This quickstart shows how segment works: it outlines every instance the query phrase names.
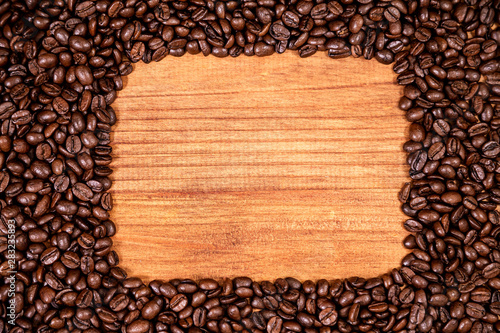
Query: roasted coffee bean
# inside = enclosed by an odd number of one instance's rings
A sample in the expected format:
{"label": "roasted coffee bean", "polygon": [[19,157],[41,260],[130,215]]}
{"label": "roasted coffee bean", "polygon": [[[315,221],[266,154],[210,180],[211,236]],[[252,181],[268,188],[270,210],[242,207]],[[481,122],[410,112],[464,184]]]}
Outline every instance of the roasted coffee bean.
{"label": "roasted coffee bean", "polygon": [[182,294],[177,294],[171,299],[170,304],[170,308],[175,312],[179,312],[183,310],[188,304],[188,300],[186,296]]}
{"label": "roasted coffee bean", "polygon": [[291,11],[285,11],[282,15],[281,19],[286,26],[293,28],[298,28],[300,20],[299,16]]}
{"label": "roasted coffee bean", "polygon": [[267,332],[270,333],[277,333],[281,331],[283,323],[283,321],[280,317],[276,316],[275,316],[271,318],[270,318],[267,324]]}
{"label": "roasted coffee bean", "polygon": [[95,13],[96,9],[95,3],[94,3],[90,1],[86,1],[79,3],[76,7],[76,14],[80,17],[86,17]]}
{"label": "roasted coffee bean", "polygon": [[41,255],[40,259],[43,265],[47,265],[45,266],[51,265],[57,261],[60,257],[60,253],[58,249],[56,247],[52,247],[47,249],[46,249]]}
{"label": "roasted coffee bean", "polygon": [[383,64],[389,64],[393,62],[394,58],[394,54],[389,50],[383,50],[376,52],[375,55],[376,60]]}
{"label": "roasted coffee bean", "polygon": [[488,142],[487,142],[481,147],[482,153],[485,157],[492,158],[496,157],[499,153],[500,155],[500,144],[494,141],[490,141]]}
{"label": "roasted coffee bean", "polygon": [[425,137],[425,129],[420,124],[416,123],[412,123],[410,126],[410,140],[417,142],[421,142],[424,141]]}
{"label": "roasted coffee bean", "polygon": [[349,28],[350,32],[354,34],[359,32],[362,29],[364,21],[363,17],[359,14],[355,14],[350,20],[349,24]]}
{"label": "roasted coffee bean", "polygon": [[75,72],[76,77],[82,85],[89,85],[93,83],[93,76],[91,71],[89,67],[81,65],[80,65],[76,67]]}
{"label": "roasted coffee bean", "polygon": [[445,156],[446,152],[446,148],[443,142],[436,142],[436,143],[432,145],[429,149],[428,154],[429,159],[433,161],[440,160]]}
{"label": "roasted coffee bean", "polygon": [[271,36],[277,40],[280,40],[285,41],[289,39],[291,35],[290,32],[283,24],[279,23],[275,23],[270,27],[270,32]]}
{"label": "roasted coffee bean", "polygon": [[426,310],[423,304],[419,303],[415,304],[411,307],[410,315],[409,319],[412,324],[418,324],[422,323],[425,318]]}
{"label": "roasted coffee bean", "polygon": [[473,318],[483,318],[486,313],[486,311],[484,307],[477,303],[471,302],[465,305],[465,313]]}
{"label": "roasted coffee bean", "polygon": [[497,277],[499,274],[500,276],[500,263],[492,263],[484,267],[484,268],[482,272],[483,277],[487,279],[491,279]]}
{"label": "roasted coffee bean", "polygon": [[337,311],[333,308],[324,308],[319,314],[318,318],[321,323],[326,326],[334,326],[337,321],[338,316]]}
{"label": "roasted coffee bean", "polygon": [[129,324],[126,328],[126,332],[129,333],[143,333],[148,332],[150,328],[150,324],[148,321],[144,320],[136,320]]}
{"label": "roasted coffee bean", "polygon": [[39,56],[37,61],[39,66],[42,68],[52,68],[56,66],[58,61],[58,59],[57,55],[49,53],[46,53]]}
{"label": "roasted coffee bean", "polygon": [[[16,219],[15,268],[6,260],[0,266],[0,271],[17,270],[13,295],[16,326],[0,322],[0,331],[41,331],[204,332],[259,331],[276,332],[367,332],[371,331],[438,332],[492,332],[500,330],[500,254],[498,244],[500,217],[496,209],[500,199],[498,158],[500,151],[498,106],[500,98],[498,7],[495,1],[303,1],[211,2],[122,1],[5,1],[0,4],[0,167],[0,205],[2,217],[0,251],[7,260],[7,220]],[[404,184],[399,196],[403,212],[410,217],[403,226],[410,233],[402,243],[412,251],[401,260],[401,267],[379,278],[300,282],[292,278],[255,282],[248,278],[227,279],[220,283],[210,279],[143,283],[139,278],[127,277],[111,244],[117,227],[109,219],[113,204],[110,192],[111,132],[117,118],[112,105],[123,85],[123,77],[133,71],[132,63],[158,61],[168,56],[200,53],[220,57],[247,55],[267,56],[295,49],[302,58],[326,51],[330,58],[362,57],[393,65],[398,84],[404,86],[399,104],[410,124],[408,141],[404,144],[411,181]],[[4,273],[2,294],[7,303],[9,280]]]}

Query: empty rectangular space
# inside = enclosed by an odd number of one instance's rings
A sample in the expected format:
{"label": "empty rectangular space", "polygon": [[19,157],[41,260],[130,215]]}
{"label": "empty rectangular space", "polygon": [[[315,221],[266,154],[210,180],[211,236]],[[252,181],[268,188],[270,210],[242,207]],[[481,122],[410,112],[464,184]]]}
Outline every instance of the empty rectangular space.
{"label": "empty rectangular space", "polygon": [[168,57],[159,63],[137,64],[114,105],[118,120],[113,129],[113,219],[119,230],[113,239],[123,267],[131,275],[140,277],[148,281],[154,279],[249,276],[258,280],[289,276],[306,279],[347,277],[357,275],[373,277],[398,266],[406,252],[401,243],[406,234],[402,226],[404,218],[396,195],[408,177],[402,145],[406,139],[407,123],[397,105],[402,89],[395,84],[391,68],[372,61],[353,59],[331,60],[321,53],[304,60],[289,52],[267,58],[245,57],[222,59],[202,56]]}

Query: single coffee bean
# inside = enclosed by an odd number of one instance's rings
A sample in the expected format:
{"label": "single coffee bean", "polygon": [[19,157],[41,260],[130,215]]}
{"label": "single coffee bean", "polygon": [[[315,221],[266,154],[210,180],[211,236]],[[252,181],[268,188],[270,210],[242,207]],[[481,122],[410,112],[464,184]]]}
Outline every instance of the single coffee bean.
{"label": "single coffee bean", "polygon": [[150,330],[150,324],[148,321],[144,320],[136,320],[129,325],[127,326],[126,331],[128,333],[144,333]]}
{"label": "single coffee bean", "polygon": [[183,310],[188,304],[188,300],[186,296],[182,294],[178,294],[174,296],[170,302],[170,308],[175,312],[179,312]]}
{"label": "single coffee bean", "polygon": [[269,319],[267,326],[267,332],[270,333],[277,333],[281,331],[283,323],[283,320],[279,317],[275,316]]}

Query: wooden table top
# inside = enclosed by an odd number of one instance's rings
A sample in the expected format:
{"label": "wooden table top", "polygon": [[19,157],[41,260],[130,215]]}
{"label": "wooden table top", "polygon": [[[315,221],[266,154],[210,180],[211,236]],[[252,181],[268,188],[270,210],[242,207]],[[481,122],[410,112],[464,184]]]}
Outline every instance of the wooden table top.
{"label": "wooden table top", "polygon": [[114,208],[111,216],[118,230],[114,240],[121,264],[131,276],[138,276],[148,281],[154,279],[249,276],[258,280],[292,276],[302,280],[353,276],[374,277],[398,266],[406,252],[401,243],[407,232],[401,226],[405,219],[396,195],[408,178],[403,147],[409,126],[397,104],[402,92],[390,67],[362,59],[331,60],[323,53],[301,60],[295,52],[264,58],[246,57],[220,59],[200,56],[168,57],[159,63],[136,65],[114,105],[118,120],[113,130],[113,184]]}

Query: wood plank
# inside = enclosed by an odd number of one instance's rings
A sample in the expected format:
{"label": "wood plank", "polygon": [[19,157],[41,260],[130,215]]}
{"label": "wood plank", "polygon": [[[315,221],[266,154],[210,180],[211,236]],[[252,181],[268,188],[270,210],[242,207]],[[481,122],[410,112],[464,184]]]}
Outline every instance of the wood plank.
{"label": "wood plank", "polygon": [[401,243],[406,234],[402,226],[404,219],[397,200],[397,194],[408,173],[402,148],[409,127],[397,105],[401,93],[391,69],[376,62],[357,59],[330,60],[323,53],[301,60],[294,52],[265,58],[247,57],[221,59],[201,56],[169,57],[160,63],[136,65],[114,106],[119,118],[113,134],[113,186],[114,206],[112,218],[119,228],[114,240],[123,267],[132,275],[148,280],[155,279],[249,276],[258,280],[289,276],[305,279],[333,278],[357,275],[372,277],[398,266],[406,252]]}

